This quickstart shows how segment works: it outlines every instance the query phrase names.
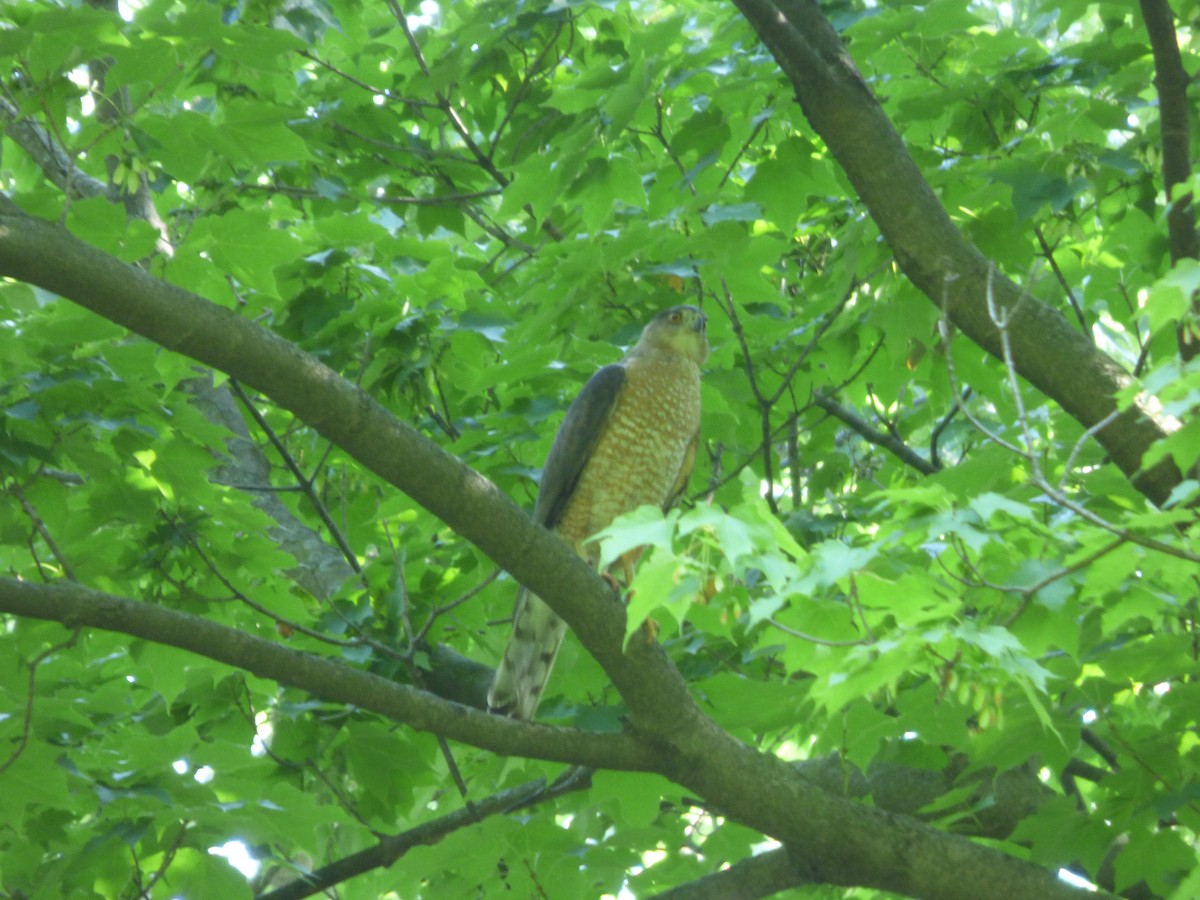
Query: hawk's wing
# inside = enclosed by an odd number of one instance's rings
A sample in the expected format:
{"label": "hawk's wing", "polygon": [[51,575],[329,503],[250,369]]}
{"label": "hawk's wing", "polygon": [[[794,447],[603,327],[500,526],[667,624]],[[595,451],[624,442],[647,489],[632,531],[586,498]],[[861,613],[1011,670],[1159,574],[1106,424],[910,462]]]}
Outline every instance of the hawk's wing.
{"label": "hawk's wing", "polygon": [[[602,368],[590,378],[570,406],[556,436],[544,466],[533,520],[553,530],[565,513],[583,471],[610,418],[625,381],[625,369],[615,364]],[[548,605],[522,587],[517,594],[513,631],[488,695],[489,708],[496,712],[529,721],[535,713],[567,626]]]}
{"label": "hawk's wing", "polygon": [[603,432],[615,406],[626,377],[625,369],[617,363],[599,369],[587,382],[570,406],[556,436],[544,466],[534,513],[534,521],[553,530],[564,513],[582,472]]}

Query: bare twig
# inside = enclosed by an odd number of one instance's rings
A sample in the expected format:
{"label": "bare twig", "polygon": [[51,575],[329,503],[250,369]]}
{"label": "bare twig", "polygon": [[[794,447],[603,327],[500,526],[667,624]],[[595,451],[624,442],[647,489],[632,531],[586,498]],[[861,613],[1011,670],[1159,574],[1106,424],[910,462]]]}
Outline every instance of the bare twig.
{"label": "bare twig", "polygon": [[[490,155],[479,146],[458,111],[441,90],[435,90],[436,105],[447,119],[472,158],[475,164],[482,168],[501,188],[509,186],[510,180],[495,164]],[[431,70],[416,38],[408,24],[407,17],[396,0],[386,0],[387,5],[403,32],[411,50],[424,75],[428,77]],[[557,241],[564,240],[564,235],[549,220],[539,221],[531,203],[526,203],[523,208],[535,224]]]}
{"label": "bare twig", "polygon": [[775,473],[774,472],[772,430],[771,425],[772,401],[766,398],[760,386],[744,330],[738,316],[735,302],[724,278],[720,282],[725,303],[724,312],[728,316],[742,352],[743,364],[751,391],[759,408],[759,419],[761,438],[760,448],[763,468],[762,476],[765,484],[764,496],[773,514],[780,515],[774,492]]}
{"label": "bare twig", "polygon": [[410,106],[418,108],[427,108],[436,109],[438,104],[397,95],[385,88],[377,88],[355,77],[308,50],[300,50],[299,55],[309,60],[341,78],[349,83],[378,96]]}
{"label": "bare twig", "polygon": [[343,616],[334,603],[330,605],[333,610],[359,637],[351,639],[335,638],[277,614],[264,605],[253,600],[231,582],[203,549],[190,529],[181,527],[177,517],[168,516],[168,520],[176,531],[189,545],[208,569],[229,592],[232,598],[276,622],[284,630],[303,634],[328,645],[342,647],[356,647],[366,645],[386,655],[402,659],[405,655],[364,635],[358,627]]}
{"label": "bare twig", "polygon": [[954,403],[937,423],[931,431],[930,440],[930,462],[941,469],[939,450],[940,438],[942,434],[960,410],[960,403],[965,403],[971,393],[971,387],[965,387],[960,402]]}
{"label": "bare twig", "polygon": [[875,638],[861,603],[857,583],[856,577],[852,573],[850,576],[850,591],[848,597],[849,601],[857,616],[862,626],[868,642],[873,643]]}
{"label": "bare twig", "polygon": [[1066,295],[1069,303],[1080,325],[1081,331],[1095,344],[1094,337],[1087,323],[1082,306],[1077,297],[1072,286],[1059,266],[1054,254],[1054,248],[1048,243],[1040,226],[1034,225],[1034,233],[1039,243],[1043,256],[1049,264],[1060,286]]}
{"label": "bare twig", "polygon": [[[546,42],[532,63],[527,63],[520,83],[506,104],[505,114],[497,125],[492,136],[487,154],[489,159],[494,159],[501,137],[511,121],[520,103],[527,97],[532,86],[539,76],[545,72],[544,64],[552,49],[555,48],[567,24],[560,22],[553,35]],[[573,15],[568,8],[567,15],[571,28],[569,34],[572,44],[574,38]],[[561,61],[560,57],[554,64],[555,66]]]}
{"label": "bare twig", "polygon": [[925,475],[931,475],[940,470],[940,466],[920,456],[899,438],[889,434],[885,434],[875,429],[853,411],[822,392],[814,393],[813,403],[841,421],[866,440],[889,451],[906,464]]}
{"label": "bare twig", "polygon": [[[698,496],[708,496],[735,478],[761,455],[762,450],[761,446],[757,446],[728,470],[714,476]],[[772,442],[780,439],[785,436],[801,414],[810,407],[806,406],[789,415],[781,425],[773,430],[770,437]]]}
{"label": "bare twig", "polygon": [[29,662],[29,673],[21,733],[16,745],[6,760],[0,764],[0,776],[12,766],[22,754],[28,745],[33,717],[37,670],[41,664],[55,654],[73,647],[80,636],[81,628],[75,628],[67,639],[42,651]]}
{"label": "bare twig", "polygon": [[164,878],[176,855],[184,843],[188,835],[188,830],[191,824],[190,820],[182,820],[177,823],[178,831],[172,843],[162,851],[162,858],[160,864],[139,893],[139,897],[148,900],[152,897],[154,886]]}
{"label": "bare twig", "polygon": [[471,192],[426,196],[428,197],[383,195],[373,199],[382,203],[389,204],[419,206],[441,206],[460,205],[465,203],[499,195],[503,192],[499,188]]}
{"label": "bare twig", "polygon": [[1094,437],[1096,433],[1104,428],[1119,416],[1119,410],[1114,411],[1084,431],[1072,448],[1063,467],[1063,474],[1058,485],[1059,492],[1065,490],[1067,480],[1073,468],[1077,457],[1090,438]]}
{"label": "bare twig", "polygon": [[755,117],[756,121],[753,128],[728,166],[718,185],[718,189],[723,188],[735,169],[738,162],[746,152],[760,132],[769,122],[771,117],[769,112],[774,99],[774,94],[768,94],[764,103],[764,110]]}
{"label": "bare twig", "polygon": [[[1030,470],[1030,483],[1039,488],[1052,502],[1121,539],[1187,561],[1200,562],[1200,555],[1178,546],[1153,538],[1144,536],[1110,522],[1074,500],[1048,481],[1036,454],[1033,430],[1025,407],[1008,333],[1008,324],[1015,310],[1003,310],[998,307],[990,290],[991,278],[989,273],[987,297],[988,310],[1001,340],[1001,354],[1025,444],[1023,448],[1005,440],[977,419],[963,401],[955,376],[951,343],[952,329],[948,319],[944,317],[939,322],[939,330],[943,342],[950,385],[960,410],[976,428],[988,438],[1015,455],[1025,460]],[[1103,420],[1088,430],[1083,439],[1092,436],[1105,425]],[[1071,454],[1072,462],[1078,453],[1078,444]]]}
{"label": "bare twig", "polygon": [[376,845],[325,866],[283,887],[259,896],[258,900],[298,900],[321,893],[334,886],[373,869],[389,866],[414,847],[434,844],[453,832],[473,825],[493,815],[507,813],[589,787],[591,769],[574,767],[549,786],[540,778],[497,793],[474,804],[473,808],[460,809],[396,835],[385,837]]}
{"label": "bare twig", "polygon": [[313,487],[313,480],[303,473],[281,440],[242,388],[238,380],[230,379],[229,385],[236,396],[275,449],[320,518],[348,564],[356,574],[362,575],[362,567],[352,549]]}
{"label": "bare twig", "polygon": [[73,582],[78,580],[69,561],[54,539],[45,523],[20,486],[14,484],[6,491],[16,498],[32,525],[36,534],[42,538],[66,578]]}
{"label": "bare twig", "polygon": [[834,641],[821,638],[802,632],[785,625],[770,617],[764,620],[777,629],[789,635],[818,645],[830,647],[843,647],[869,645],[874,642],[872,637],[868,637],[846,641]]}
{"label": "bare twig", "polygon": [[497,567],[492,572],[476,585],[454,599],[433,609],[425,623],[412,639],[411,644],[420,644],[425,638],[437,618],[449,612],[472,599],[495,580],[503,570]]}
{"label": "bare twig", "polygon": [[1022,595],[1022,601],[1016,610],[1000,624],[1007,628],[1014,624],[1026,610],[1037,593],[1054,582],[1086,568],[1127,542],[1122,536],[1117,538],[1071,564],[1045,576],[1034,584],[1018,589],[1006,587],[998,587],[997,589],[1008,591],[1016,591]]}
{"label": "bare twig", "polygon": [[451,777],[467,809],[478,820],[482,820],[476,806],[470,798],[467,786],[447,741],[441,734],[435,736]]}
{"label": "bare twig", "polygon": [[838,302],[830,312],[823,317],[810,340],[791,363],[783,376],[781,384],[769,400],[771,404],[777,402],[788,389],[799,369],[818,345],[829,329],[843,312],[861,284],[858,280],[854,280]]}

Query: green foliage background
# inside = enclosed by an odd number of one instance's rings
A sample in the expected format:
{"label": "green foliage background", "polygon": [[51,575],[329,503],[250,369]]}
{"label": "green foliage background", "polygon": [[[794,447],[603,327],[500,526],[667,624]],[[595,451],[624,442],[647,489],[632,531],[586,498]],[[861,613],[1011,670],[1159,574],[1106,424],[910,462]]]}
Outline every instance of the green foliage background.
{"label": "green foliage background", "polygon": [[[889,251],[749,26],[729,4],[493,0],[424,6],[332,0],[227,4],[149,0],[123,15],[76,3],[18,2],[0,9],[0,83],[7,121],[33,120],[65,148],[85,175],[150,192],[175,249],[156,253],[156,229],[104,196],[67,196],[12,134],[0,141],[0,187],[28,213],[62,221],[82,239],[267,326],[356,383],[528,507],[560,413],[595,367],[615,360],[657,309],[701,302],[711,319],[702,451],[686,508],[666,516],[636,514],[610,540],[655,547],[638,574],[630,627],[652,613],[664,644],[718,725],[789,760],[833,755],[862,768],[885,763],[979,775],[1028,766],[1046,792],[998,846],[1042,864],[1180,899],[1200,894],[1197,578],[1192,480],[1164,511],[1151,508],[1069,417],[964,339],[940,340],[937,310],[897,271]],[[0,283],[0,561],[8,574],[32,581],[65,579],[189,612],[406,681],[431,664],[415,635],[493,666],[503,644],[515,585],[505,576],[451,608],[493,571],[481,553],[280,410],[250,398],[279,445],[249,418],[252,439],[270,463],[268,486],[221,469],[232,434],[201,401],[213,379],[193,364],[30,286]],[[463,805],[437,739],[169,648],[90,630],[69,641],[59,624],[0,619],[0,894],[13,897],[239,897]],[[1200,368],[1177,361],[1174,325],[1200,279],[1194,262],[1171,268],[1164,228],[1153,58],[1130,3],[937,1],[928,4],[835,2],[825,9],[949,212],[997,267],[1086,328],[1184,426],[1159,448],[1186,471],[1200,455]],[[750,855],[765,837],[724,819],[657,775],[602,771],[588,790],[466,828],[343,885],[341,897],[650,895]],[[569,638],[539,718],[600,732],[620,728],[621,704],[598,665]],[[453,759],[475,798],[564,767],[453,746]],[[963,788],[924,812],[946,829],[968,831],[996,797]],[[362,571],[286,540],[267,496],[331,547],[333,525]],[[255,885],[207,850],[241,840],[264,865]],[[839,411],[917,452],[926,472],[866,438]],[[107,60],[102,95],[88,91],[88,61]],[[1194,27],[1181,28],[1185,67],[1197,72]],[[114,120],[97,109],[123,93],[128,107]],[[1177,21],[1195,23],[1200,5],[1180,0]]]}

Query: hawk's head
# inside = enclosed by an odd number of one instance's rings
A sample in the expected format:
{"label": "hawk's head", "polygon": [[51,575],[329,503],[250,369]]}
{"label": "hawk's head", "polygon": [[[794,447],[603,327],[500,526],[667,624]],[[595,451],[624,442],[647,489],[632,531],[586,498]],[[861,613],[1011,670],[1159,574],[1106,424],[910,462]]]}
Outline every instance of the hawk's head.
{"label": "hawk's head", "polygon": [[636,349],[648,349],[681,354],[691,359],[698,365],[703,363],[709,353],[706,335],[706,317],[698,307],[687,305],[680,305],[663,310],[645,327]]}

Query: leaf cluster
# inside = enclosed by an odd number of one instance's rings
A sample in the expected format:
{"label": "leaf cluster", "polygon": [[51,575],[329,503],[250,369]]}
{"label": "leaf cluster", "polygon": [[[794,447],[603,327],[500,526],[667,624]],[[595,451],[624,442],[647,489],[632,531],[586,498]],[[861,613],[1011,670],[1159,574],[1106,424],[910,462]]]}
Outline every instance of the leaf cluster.
{"label": "leaf cluster", "polygon": [[[652,616],[667,653],[718,728],[797,767],[839,764],[833,789],[1119,891],[1184,898],[1200,891],[1196,480],[1155,509],[1109,461],[1091,431],[952,328],[907,278],[747,21],[726,5],[556,2],[359,3],[354,0],[186,4],[149,0],[122,16],[94,5],[18,2],[0,11],[0,187],[27,214],[59,221],[78,238],[262,325],[345,377],[528,509],[560,415],[585,379],[635,341],[641,324],[666,304],[700,303],[710,317],[702,450],[684,508],[626,516],[601,537],[605,555],[650,546],[631,588],[627,640]],[[560,763],[501,757],[151,641],[9,617],[0,624],[0,892],[15,897],[266,896],[288,882],[508,790],[538,783],[538,799],[407,844],[395,866],[354,871],[344,896],[644,896],[689,887],[770,847],[769,839],[658,774],[602,769],[586,780]],[[476,548],[282,407],[37,287],[0,281],[0,564],[24,583],[68,581],[168,608],[478,706],[486,673],[501,653],[516,585]],[[830,4],[827,14],[956,225],[996,266],[1137,376],[1122,408],[1154,408],[1176,424],[1145,459],[1193,472],[1200,452],[1200,366],[1177,355],[1176,324],[1193,309],[1198,269],[1169,255],[1152,48],[1128,4],[931,2]],[[568,638],[539,718],[602,736],[626,729],[628,709],[593,656]],[[940,787],[898,810],[878,772],[935,778]],[[1187,69],[1195,73],[1195,0],[1175,4]],[[211,849],[241,843],[257,863],[248,880]],[[1031,793],[1012,814],[1006,789],[1014,772]]]}

